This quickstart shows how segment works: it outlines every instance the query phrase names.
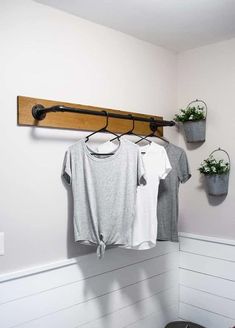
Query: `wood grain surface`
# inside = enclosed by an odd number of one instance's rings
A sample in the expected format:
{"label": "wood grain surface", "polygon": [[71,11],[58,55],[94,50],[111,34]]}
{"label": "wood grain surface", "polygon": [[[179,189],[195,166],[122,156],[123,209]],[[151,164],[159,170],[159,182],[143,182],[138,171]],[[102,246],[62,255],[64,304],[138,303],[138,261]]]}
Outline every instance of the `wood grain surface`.
{"label": "wood grain surface", "polygon": [[[17,119],[18,125],[66,129],[95,131],[104,126],[106,121],[106,117],[85,114],[64,112],[48,113],[45,119],[41,121],[35,120],[32,115],[32,107],[37,104],[41,104],[45,107],[49,107],[57,105],[61,105],[68,106],[80,109],[93,110],[100,111],[105,110],[110,113],[129,114],[139,117],[149,118],[152,117],[159,120],[163,120],[163,117],[132,112],[117,110],[106,108],[77,104],[68,103],[64,102],[19,96],[17,98],[18,115]],[[109,122],[108,129],[116,133],[122,133],[132,129],[132,121],[130,120],[113,118],[109,118]],[[147,135],[151,132],[148,122],[140,122],[136,121],[134,133],[141,135]],[[162,136],[163,134],[163,129],[161,126],[158,133]]]}

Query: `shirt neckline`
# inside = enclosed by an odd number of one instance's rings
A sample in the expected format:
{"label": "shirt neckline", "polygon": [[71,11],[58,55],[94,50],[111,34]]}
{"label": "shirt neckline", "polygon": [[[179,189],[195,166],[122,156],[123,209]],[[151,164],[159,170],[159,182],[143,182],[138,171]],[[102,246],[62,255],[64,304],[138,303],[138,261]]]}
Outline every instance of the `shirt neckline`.
{"label": "shirt neckline", "polygon": [[[96,153],[96,151],[95,151],[86,145],[85,139],[82,139],[82,145],[84,150],[87,155],[87,156],[93,160],[97,161],[104,162],[112,160],[117,157],[121,150],[122,149],[123,143],[121,139],[119,141],[119,145],[111,152],[115,154],[103,158],[101,157],[99,158],[93,155],[91,155],[91,151],[92,152]],[[108,152],[107,154],[109,154]]]}
{"label": "shirt neckline", "polygon": [[150,149],[152,148],[153,142],[152,141],[148,144],[143,146],[139,146],[140,151],[145,151],[147,153],[149,150]]}

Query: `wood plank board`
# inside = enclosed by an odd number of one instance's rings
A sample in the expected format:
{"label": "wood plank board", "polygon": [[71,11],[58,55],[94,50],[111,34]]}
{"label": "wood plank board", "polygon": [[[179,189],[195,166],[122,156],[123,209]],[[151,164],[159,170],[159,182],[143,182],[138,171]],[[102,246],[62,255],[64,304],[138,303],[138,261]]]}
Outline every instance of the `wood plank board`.
{"label": "wood plank board", "polygon": [[107,327],[109,322],[117,324],[113,327],[120,327],[118,323],[130,324],[145,316],[157,311],[157,306],[161,312],[163,303],[165,305],[162,314],[164,320],[170,320],[172,313],[167,307],[177,306],[178,292],[177,284],[178,280],[178,244],[169,242],[159,243],[158,247],[142,252],[132,250],[116,249],[110,249],[102,261],[98,260],[94,254],[89,254],[81,258],[77,258],[75,263],[66,266],[68,260],[60,261],[60,268],[56,261],[53,269],[52,263],[45,272],[40,267],[36,267],[34,271],[32,269],[30,275],[17,275],[15,279],[8,280],[0,284],[0,302],[0,324],[1,328],[9,328],[17,325],[22,328],[45,327],[75,327],[92,324],[96,327],[102,326]]}
{"label": "wood plank board", "polygon": [[195,272],[185,269],[180,269],[180,285],[213,294],[224,298],[228,298],[234,300],[235,302],[235,282],[225,279],[208,275],[203,273]]}
{"label": "wood plank board", "polygon": [[193,321],[205,327],[211,328],[232,327],[235,323],[235,278],[235,269],[234,242],[206,236],[201,236],[190,234],[181,234],[180,241],[180,292],[179,297],[180,301],[179,312],[179,317],[186,320]]}
{"label": "wood plank board", "polygon": [[235,262],[235,245],[230,245],[222,244],[214,242],[199,240],[188,238],[180,237],[180,250],[184,252],[196,254],[230,261]]}
{"label": "wood plank board", "polygon": [[[61,266],[57,267],[57,262],[53,263],[49,266],[36,267],[33,269],[27,271],[23,271],[14,277],[12,276],[10,280],[4,282],[4,279],[0,280],[0,304],[28,296],[34,294],[41,293],[50,289],[59,287],[63,285],[74,283],[85,279],[87,280],[92,277],[119,270],[123,268],[127,269],[132,266],[139,266],[138,271],[142,271],[140,263],[149,261],[152,259],[162,258],[164,262],[165,255],[169,256],[163,267],[169,269],[178,267],[178,246],[176,243],[164,242],[165,243],[158,242],[157,247],[141,252],[137,250],[113,249],[107,249],[105,257],[101,262],[97,257],[95,253],[86,255],[79,258],[75,258],[75,262],[69,266],[67,260],[61,261]],[[142,278],[145,276],[142,273]],[[173,263],[170,262],[172,258]]]}
{"label": "wood plank board", "polygon": [[203,309],[198,308],[188,304],[180,303],[179,310],[179,318],[185,320],[195,322],[204,326],[204,327],[211,328],[233,327],[235,323],[235,320],[233,319],[228,318]]}
{"label": "wood plank board", "polygon": [[[75,304],[79,304],[87,302],[107,294],[110,295],[129,286],[136,286],[140,283],[143,284],[146,280],[146,289],[154,289],[152,285],[154,280],[154,286],[158,286],[159,290],[165,290],[176,285],[177,285],[178,275],[177,269],[172,269],[173,265],[176,266],[173,262],[171,267],[163,264],[163,262],[172,262],[172,256],[168,255],[163,258],[161,257],[155,260],[149,260],[148,263],[143,262],[141,267],[145,272],[150,271],[145,276],[141,277],[141,272],[136,270],[136,265],[127,269],[125,268],[121,269],[105,274],[75,283],[63,285],[57,288],[53,288],[44,292],[35,294],[2,304],[0,307],[0,317],[2,321],[9,324],[9,326],[14,325],[41,317],[74,306]],[[11,313],[16,313],[13,317],[8,315]],[[144,293],[144,288],[140,293]],[[133,275],[133,280],[130,279]],[[84,289],[87,292],[84,294]]]}
{"label": "wood plank board", "polygon": [[[69,289],[63,292],[63,297],[52,296],[52,293],[60,292],[59,289],[50,291],[45,294],[38,294],[34,296],[35,301],[31,303],[32,297],[25,298],[15,302],[11,302],[7,303],[1,307],[1,328],[8,328],[29,322],[29,327],[74,327],[97,319],[103,316],[121,309],[141,301],[159,293],[169,292],[164,298],[167,303],[173,296],[175,304],[177,297],[177,287],[173,288],[176,284],[177,278],[175,271],[166,274],[154,276],[150,278],[112,291],[108,293],[100,291],[98,297],[94,297],[87,300],[76,300],[76,289],[71,296]],[[92,288],[90,285],[85,285],[85,290]],[[158,302],[158,297],[156,301],[161,307],[162,302]],[[100,287],[106,289],[105,284]],[[161,283],[166,279],[165,284]],[[136,310],[140,310],[138,306]],[[171,289],[175,290],[173,293]]]}
{"label": "wood plank board", "polygon": [[[107,328],[107,323],[105,316],[110,315],[107,319],[111,321],[111,323],[108,327],[112,328],[113,327],[112,323],[116,320],[116,313],[118,310],[119,318],[119,328],[124,327],[137,319],[138,319],[137,312],[143,315],[149,311],[166,312],[166,308],[177,302],[177,288],[172,288],[158,292],[159,286],[153,283],[153,289],[147,287],[148,285],[148,280],[135,285],[129,286],[123,290],[119,290],[111,294],[105,295],[93,300],[84,303],[78,304],[64,310],[55,312],[50,315],[41,317],[34,320],[22,323],[21,328],[49,328],[53,327],[60,328],[68,328],[81,327],[102,317],[104,323],[103,327]],[[10,328],[12,326],[6,326],[6,328]],[[112,318],[111,314],[113,314],[114,318]]]}
{"label": "wood plank board", "polygon": [[197,255],[190,253],[182,252],[181,250],[180,255],[180,268],[187,269],[192,271],[204,273],[205,274],[214,276],[233,281],[235,281],[235,262],[231,262],[224,260],[213,258],[212,258],[205,256]]}
{"label": "wood plank board", "polygon": [[[78,130],[94,131],[102,128],[105,124],[105,117],[83,114],[71,113],[67,112],[48,113],[45,119],[41,121],[35,120],[32,115],[32,107],[37,104],[41,104],[45,107],[49,107],[57,105],[61,105],[81,109],[100,111],[105,110],[110,113],[127,114],[131,114],[138,117],[148,118],[152,117],[158,120],[163,120],[163,117],[153,115],[141,114],[132,112],[116,110],[112,109],[78,104],[35,98],[21,96],[17,96],[17,104],[18,114],[17,119],[18,125],[31,126],[54,128]],[[108,129],[113,132],[118,133],[126,132],[132,128],[132,120],[109,118],[109,122]],[[136,121],[134,133],[141,135],[146,135],[151,132],[148,122],[140,122]],[[159,135],[163,136],[163,129],[162,126],[159,130]]]}
{"label": "wood plank board", "polygon": [[180,300],[182,303],[191,305],[201,309],[221,315],[235,320],[235,301],[230,299],[211,294],[207,292],[201,291],[183,286],[181,286],[180,291]]}

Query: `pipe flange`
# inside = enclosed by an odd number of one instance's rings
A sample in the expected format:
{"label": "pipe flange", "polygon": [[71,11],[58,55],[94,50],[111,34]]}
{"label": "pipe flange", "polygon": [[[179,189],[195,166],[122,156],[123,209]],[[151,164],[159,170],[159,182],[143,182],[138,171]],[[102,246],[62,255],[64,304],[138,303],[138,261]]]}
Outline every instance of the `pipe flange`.
{"label": "pipe flange", "polygon": [[35,105],[32,108],[32,117],[33,115],[34,119],[39,120],[43,120],[46,116],[46,112],[44,110],[44,106],[39,104]]}
{"label": "pipe flange", "polygon": [[149,125],[152,132],[153,132],[157,131],[158,127],[157,123],[153,121],[154,122],[150,122],[150,125]]}

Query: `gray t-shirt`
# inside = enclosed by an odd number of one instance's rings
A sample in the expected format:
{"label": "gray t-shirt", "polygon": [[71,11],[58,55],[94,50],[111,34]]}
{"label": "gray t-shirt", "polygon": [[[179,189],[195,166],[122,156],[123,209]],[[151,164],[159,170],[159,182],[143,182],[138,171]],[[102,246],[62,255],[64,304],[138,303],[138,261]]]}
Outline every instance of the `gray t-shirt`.
{"label": "gray t-shirt", "polygon": [[185,151],[181,148],[172,144],[165,145],[165,147],[172,169],[165,179],[160,181],[158,197],[157,215],[158,219],[158,233],[157,240],[165,240],[177,242],[178,240],[178,201],[179,183],[185,183],[191,176],[189,166],[187,158]]}
{"label": "gray t-shirt", "polygon": [[91,154],[92,152],[83,139],[73,145],[67,150],[64,162],[63,175],[67,182],[72,185],[73,198],[74,202],[74,227],[75,241],[92,245],[98,245],[97,252],[98,257],[101,258],[104,254],[106,245],[126,245],[135,215],[137,186],[138,184],[145,183],[144,176],[144,168],[141,155],[138,146],[126,140],[121,140],[113,155],[105,156]]}

